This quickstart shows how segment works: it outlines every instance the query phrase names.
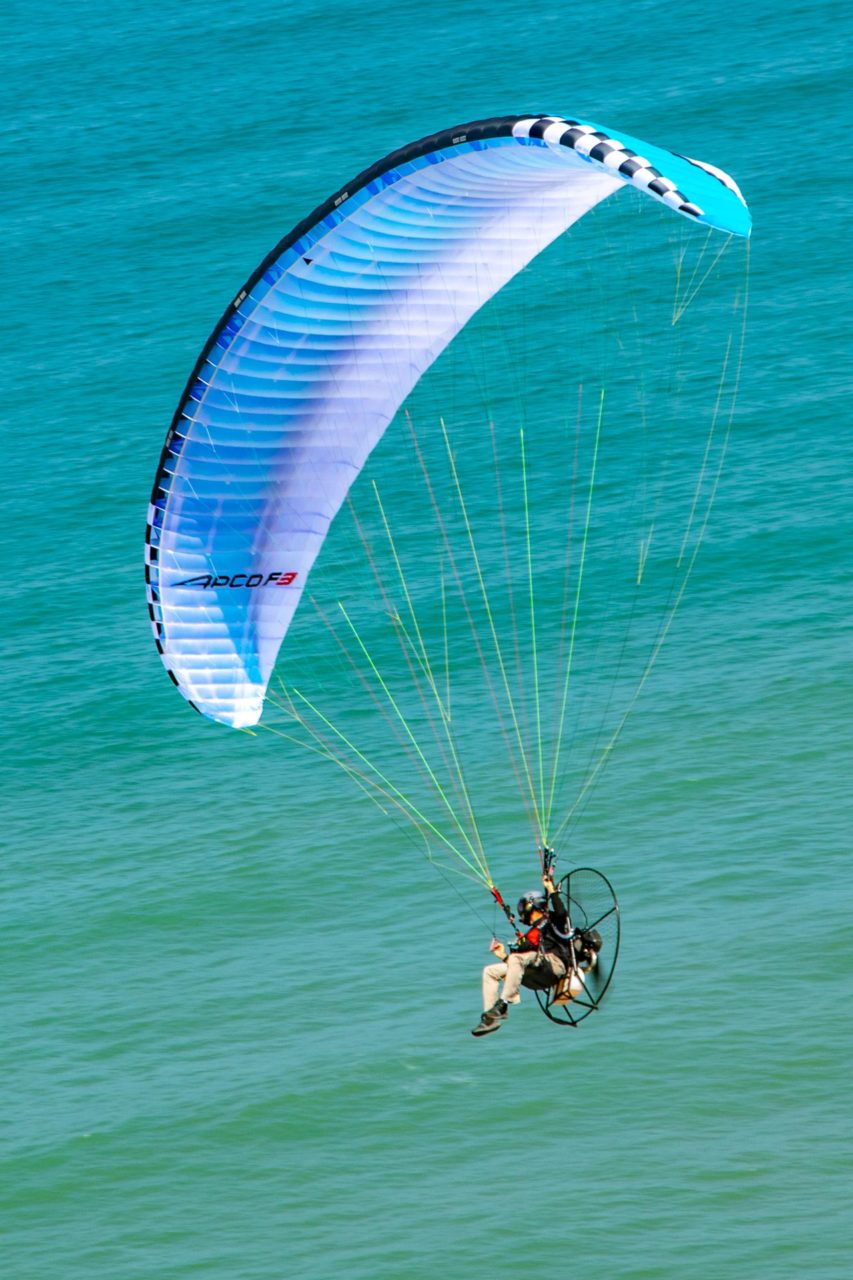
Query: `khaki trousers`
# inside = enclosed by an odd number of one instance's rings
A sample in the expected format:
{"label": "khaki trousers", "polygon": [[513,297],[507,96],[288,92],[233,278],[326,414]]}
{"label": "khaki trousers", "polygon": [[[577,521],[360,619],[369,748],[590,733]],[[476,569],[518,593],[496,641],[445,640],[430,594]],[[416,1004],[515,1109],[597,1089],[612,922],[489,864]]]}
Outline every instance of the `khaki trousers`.
{"label": "khaki trousers", "polygon": [[555,984],[566,972],[566,967],[557,955],[550,953],[542,955],[535,951],[529,952],[511,953],[507,961],[498,962],[487,966],[482,970],[483,1010],[489,1010],[497,1001],[501,982],[503,982],[502,999],[508,1003],[513,1004],[520,1002],[520,987],[527,984],[524,979],[527,970],[534,966],[540,966],[546,973],[549,968]]}

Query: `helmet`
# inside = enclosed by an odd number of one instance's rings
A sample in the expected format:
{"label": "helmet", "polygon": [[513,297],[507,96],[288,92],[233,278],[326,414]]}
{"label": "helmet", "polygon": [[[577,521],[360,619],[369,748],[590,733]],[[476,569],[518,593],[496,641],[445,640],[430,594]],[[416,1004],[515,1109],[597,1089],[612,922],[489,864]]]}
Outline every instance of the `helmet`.
{"label": "helmet", "polygon": [[541,890],[536,889],[523,894],[517,904],[517,911],[522,923],[528,923],[532,912],[536,910],[544,912],[547,905],[547,899]]}

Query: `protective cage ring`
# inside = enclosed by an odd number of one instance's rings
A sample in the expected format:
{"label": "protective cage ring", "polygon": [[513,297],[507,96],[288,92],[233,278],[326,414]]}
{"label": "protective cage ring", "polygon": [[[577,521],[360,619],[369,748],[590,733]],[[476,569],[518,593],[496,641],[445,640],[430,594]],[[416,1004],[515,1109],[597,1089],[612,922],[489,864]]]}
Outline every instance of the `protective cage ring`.
{"label": "protective cage ring", "polygon": [[578,931],[597,930],[603,940],[594,965],[588,972],[576,971],[583,984],[583,989],[566,1000],[561,984],[535,993],[541,1009],[550,1020],[562,1026],[575,1026],[599,1008],[612,980],[619,952],[621,929],[619,905],[612,885],[603,874],[591,868],[583,867],[569,872],[556,887],[567,909],[571,928]]}

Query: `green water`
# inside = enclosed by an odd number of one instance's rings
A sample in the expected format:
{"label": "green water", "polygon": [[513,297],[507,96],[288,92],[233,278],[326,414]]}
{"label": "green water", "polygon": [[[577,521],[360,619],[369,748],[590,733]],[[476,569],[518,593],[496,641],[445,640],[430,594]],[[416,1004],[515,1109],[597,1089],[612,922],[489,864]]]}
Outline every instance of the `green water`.
{"label": "green water", "polygon": [[[849,19],[841,6],[581,6],[565,12],[342,4],[200,6],[170,3],[148,12],[125,6],[13,6],[7,23],[3,90],[7,333],[3,356],[6,459],[3,819],[3,1272],[15,1280],[344,1277],[348,1280],[490,1279],[519,1269],[635,1280],[839,1279],[848,1273],[850,899],[849,382],[842,345],[850,288],[842,226],[842,92],[849,74]],[[492,911],[465,881],[464,904],[408,838],[334,772],[271,737],[231,734],[192,715],[166,679],[152,644],[140,572],[146,500],[166,425],[198,349],[228,298],[271,245],[322,197],[391,147],[455,121],[515,110],[578,112],[728,168],[755,214],[745,361],[725,468],[691,581],[652,676],[572,833],[572,858],[605,868],[620,890],[625,946],[607,1006],[575,1033],[553,1028],[527,1002],[486,1042],[471,1039]],[[528,346],[537,351],[533,289],[546,309],[540,360],[504,359],[512,297],[415,394],[417,430],[429,433],[442,412],[457,444],[492,414],[505,423],[559,401],[561,432],[575,422],[554,387],[570,376],[564,347],[574,336],[547,262],[515,290]],[[452,622],[454,697],[469,704],[466,750],[484,795],[500,750],[461,620]],[[521,803],[503,783],[484,810],[491,859],[508,896],[536,877]],[[402,432],[375,459],[378,482],[406,498]],[[602,514],[618,488],[618,418],[602,429]],[[425,536],[422,494],[394,514],[404,550]],[[548,546],[548,467],[532,475],[540,541]],[[495,342],[499,366],[483,387],[475,354]]]}

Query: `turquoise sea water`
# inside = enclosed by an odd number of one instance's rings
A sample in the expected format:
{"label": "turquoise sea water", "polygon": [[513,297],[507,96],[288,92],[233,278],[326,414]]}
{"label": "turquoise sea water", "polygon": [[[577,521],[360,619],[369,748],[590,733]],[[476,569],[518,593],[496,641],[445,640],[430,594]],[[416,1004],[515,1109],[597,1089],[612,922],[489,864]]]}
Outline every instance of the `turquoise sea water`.
{"label": "turquoise sea water", "polygon": [[[751,6],[586,5],[548,12],[482,5],[274,4],[14,5],[6,18],[3,87],[7,336],[2,348],[6,458],[3,816],[2,1259],[12,1280],[133,1280],[143,1278],[417,1280],[431,1275],[486,1280],[520,1269],[634,1280],[838,1279],[849,1274],[850,832],[850,389],[842,342],[850,296],[839,157],[851,22],[842,7],[762,3]],[[152,644],[140,571],[145,506],[164,431],[195,355],[227,300],[273,243],[325,195],[392,147],[454,122],[529,109],[584,115],[720,165],[734,173],[754,211],[747,350],[726,468],[694,575],[655,672],[573,834],[572,859],[603,866],[617,883],[624,912],[624,952],[607,1006],[575,1033],[553,1028],[526,1002],[497,1037],[471,1040],[491,912],[465,887],[482,925],[401,832],[329,770],[277,741],[231,734],[192,715],[166,679]],[[546,320],[529,402],[563,376],[572,333],[544,266],[531,272]],[[535,863],[514,853],[529,837],[503,793],[494,795],[488,832],[506,894],[525,888]],[[443,413],[463,432],[467,376],[462,355],[416,392],[418,424]],[[471,698],[471,750],[480,727],[460,629],[460,699]],[[379,480],[396,483],[391,451],[376,456]],[[503,362],[483,397],[500,402]]]}

